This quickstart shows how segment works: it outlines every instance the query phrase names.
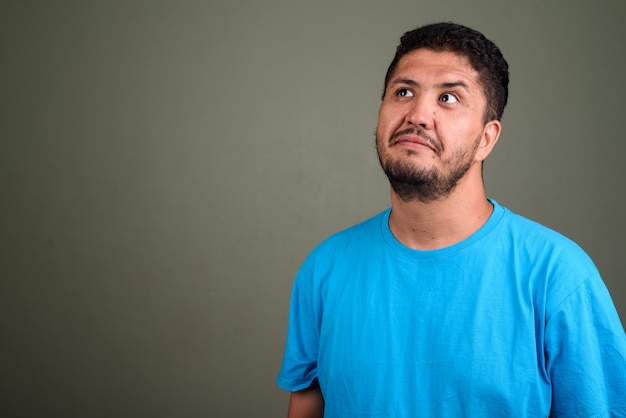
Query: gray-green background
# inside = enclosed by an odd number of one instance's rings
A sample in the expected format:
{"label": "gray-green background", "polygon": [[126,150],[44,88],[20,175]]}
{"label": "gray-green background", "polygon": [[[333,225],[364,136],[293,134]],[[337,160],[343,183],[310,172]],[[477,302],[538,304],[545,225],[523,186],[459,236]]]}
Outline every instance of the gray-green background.
{"label": "gray-green background", "polygon": [[511,66],[511,92],[501,139],[485,168],[488,196],[573,238],[595,258],[622,316],[626,319],[624,154],[626,4],[622,0],[436,1],[242,1],[36,1],[4,1],[0,7],[1,82],[0,215],[0,295],[1,301],[0,416],[11,417],[283,417],[288,396],[273,383],[281,361],[291,282],[307,251],[329,234],[375,214],[388,206],[388,186],[376,160],[373,139],[384,72],[402,32],[435,20],[452,20],[475,27],[499,44]]}

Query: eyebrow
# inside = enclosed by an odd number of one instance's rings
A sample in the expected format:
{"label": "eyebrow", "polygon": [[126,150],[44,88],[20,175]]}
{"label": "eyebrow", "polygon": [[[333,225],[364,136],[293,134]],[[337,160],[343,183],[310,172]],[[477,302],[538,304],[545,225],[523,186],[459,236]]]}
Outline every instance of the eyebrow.
{"label": "eyebrow", "polygon": [[[466,91],[470,91],[469,87],[466,82],[460,81],[456,81],[441,83],[435,86],[436,88],[443,89],[447,89],[451,88],[460,87],[466,90]],[[404,84],[415,87],[421,87],[420,83],[419,83],[412,79],[404,78],[393,79],[390,84],[393,85]]]}

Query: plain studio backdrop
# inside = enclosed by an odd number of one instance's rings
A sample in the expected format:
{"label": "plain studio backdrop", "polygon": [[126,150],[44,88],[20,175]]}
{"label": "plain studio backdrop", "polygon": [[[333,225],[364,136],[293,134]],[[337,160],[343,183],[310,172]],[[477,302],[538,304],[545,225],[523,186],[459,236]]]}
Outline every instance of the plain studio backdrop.
{"label": "plain studio backdrop", "polygon": [[0,295],[1,301],[0,416],[7,417],[276,417],[285,415],[288,396],[274,385],[284,346],[290,292],[294,275],[307,253],[324,237],[384,210],[389,204],[389,189],[375,156],[374,133],[384,74],[402,32],[424,24],[447,19],[477,28],[500,46],[511,67],[510,101],[504,115],[502,137],[484,167],[488,195],[509,208],[557,230],[578,242],[595,260],[624,320],[626,313],[626,222],[624,109],[626,97],[625,5],[624,1],[501,1],[243,1],[114,1],[110,2],[4,1],[0,7],[1,80],[0,217]]}

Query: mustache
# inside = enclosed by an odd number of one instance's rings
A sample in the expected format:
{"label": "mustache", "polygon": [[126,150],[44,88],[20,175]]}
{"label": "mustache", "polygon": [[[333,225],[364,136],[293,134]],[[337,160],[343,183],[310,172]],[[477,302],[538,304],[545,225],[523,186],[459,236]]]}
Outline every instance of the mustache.
{"label": "mustache", "polygon": [[397,138],[404,135],[413,135],[418,136],[426,142],[431,147],[438,152],[441,150],[438,142],[434,138],[427,134],[423,128],[418,128],[412,127],[399,131],[395,132],[390,138],[389,142],[391,146],[397,142]]}

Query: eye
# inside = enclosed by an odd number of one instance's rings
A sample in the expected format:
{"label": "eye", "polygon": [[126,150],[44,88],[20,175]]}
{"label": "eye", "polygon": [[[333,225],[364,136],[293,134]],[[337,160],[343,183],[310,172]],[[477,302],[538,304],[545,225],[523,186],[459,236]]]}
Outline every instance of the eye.
{"label": "eye", "polygon": [[413,97],[413,93],[411,90],[404,88],[402,88],[397,90],[396,95],[400,97]]}
{"label": "eye", "polygon": [[441,101],[445,103],[457,103],[458,101],[457,97],[452,94],[448,93],[444,93],[440,98]]}

